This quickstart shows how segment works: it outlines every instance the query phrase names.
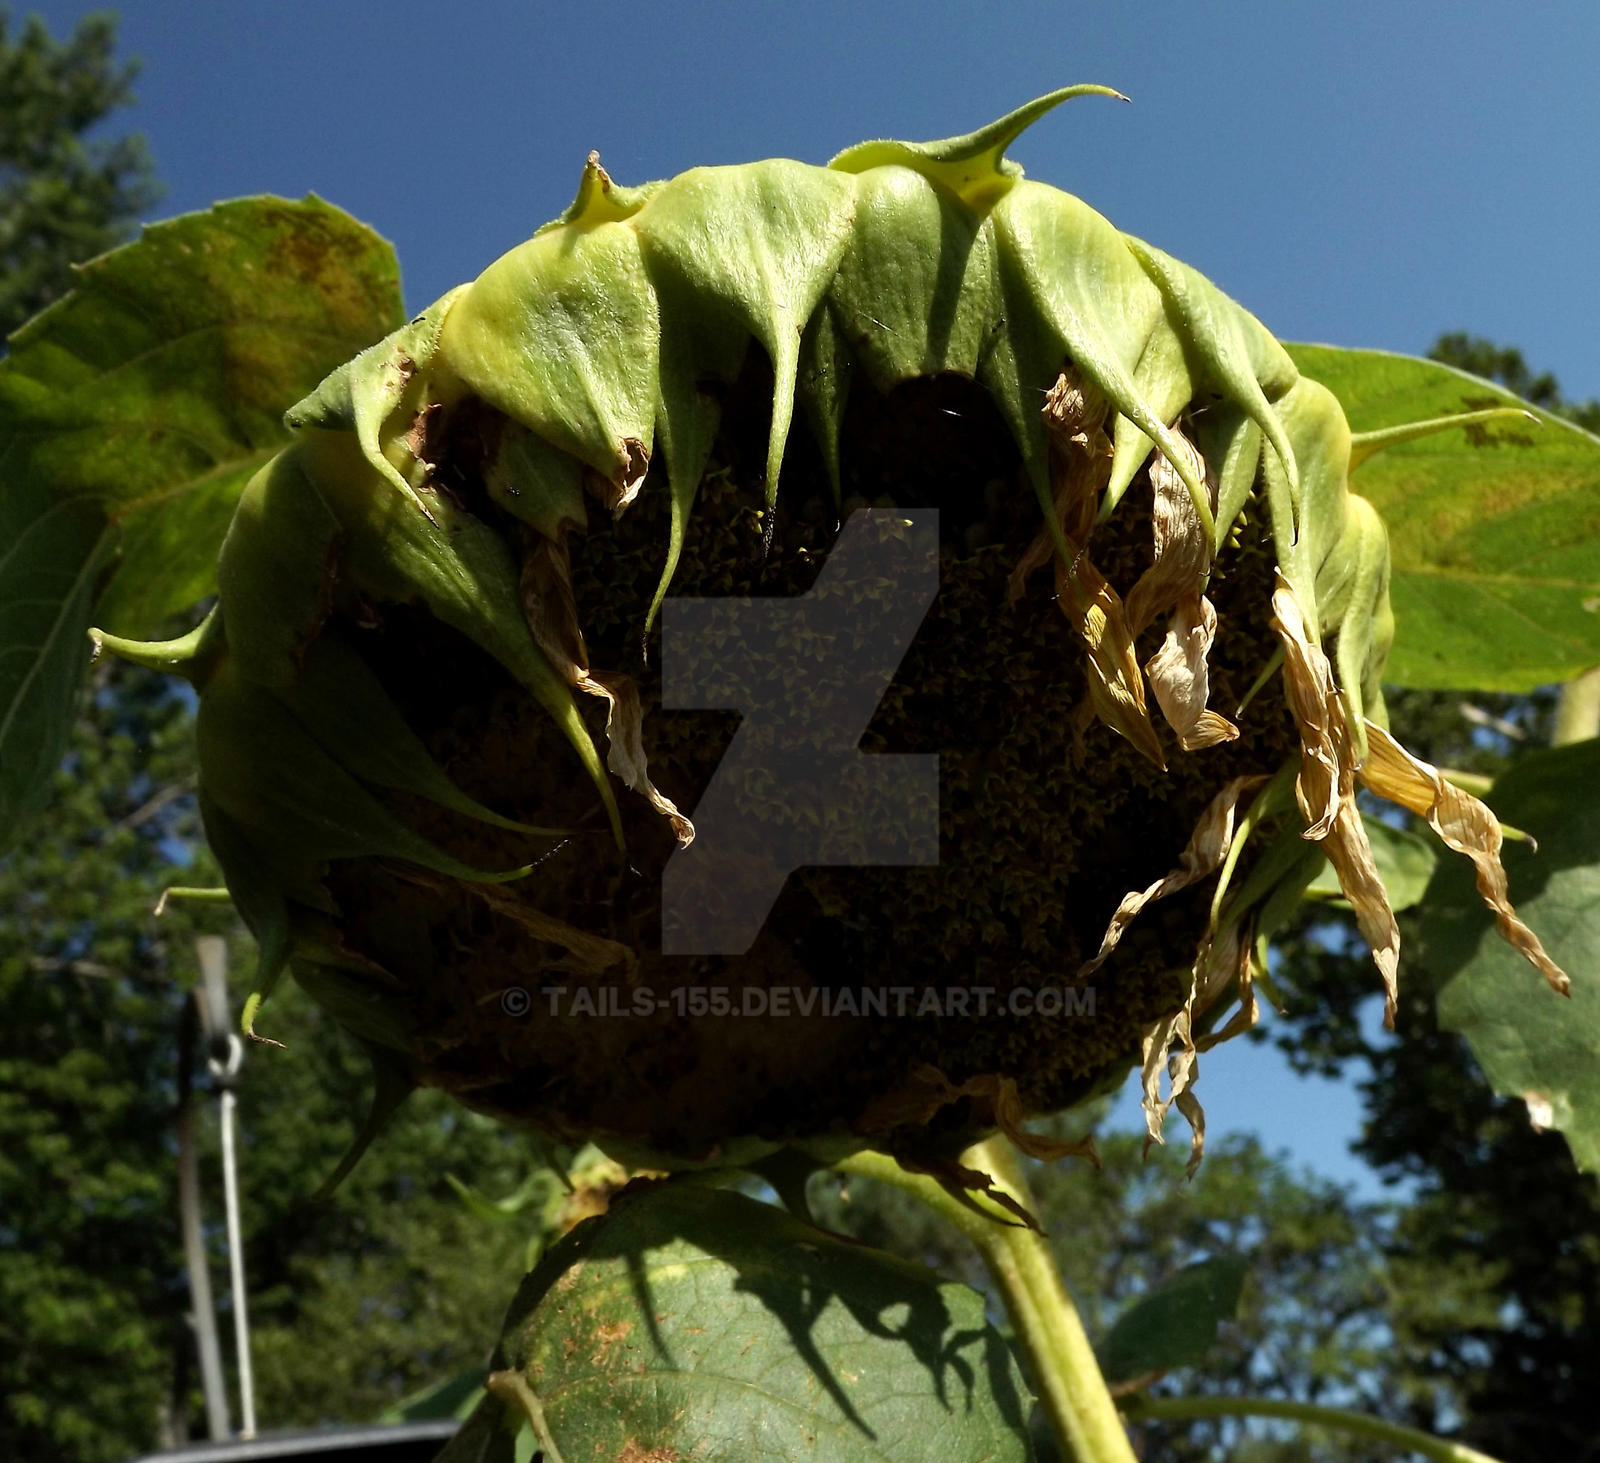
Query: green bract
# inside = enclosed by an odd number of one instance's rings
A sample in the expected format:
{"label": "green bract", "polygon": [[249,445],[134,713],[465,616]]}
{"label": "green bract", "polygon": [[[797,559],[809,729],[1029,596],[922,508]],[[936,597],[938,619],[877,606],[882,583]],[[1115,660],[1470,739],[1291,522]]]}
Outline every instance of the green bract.
{"label": "green bract", "polygon": [[[982,1129],[1069,1104],[1143,1057],[1153,1132],[1169,1102],[1195,1118],[1192,1077],[1206,1022],[1235,997],[1248,1023],[1255,944],[1330,857],[1392,986],[1396,934],[1353,799],[1353,777],[1383,716],[1378,682],[1391,637],[1386,532],[1346,479],[1362,453],[1331,393],[1304,377],[1263,325],[1192,270],[1005,160],[1015,136],[1082,86],[1052,93],[975,134],[932,143],[865,142],[819,168],[784,159],[693,171],[632,190],[614,185],[592,154],[569,212],[330,377],[287,415],[296,439],[249,482],[222,550],[216,615],[190,643],[124,651],[186,669],[200,689],[201,784],[207,826],[239,908],[262,944],[261,993],[286,965],[373,1049],[392,1080],[431,1082],[512,1121],[676,1163],[722,1162],[784,1147],[880,1145],[927,1167]],[[804,870],[748,958],[663,957],[653,877],[692,831],[683,815],[721,755],[715,727],[666,716],[640,649],[665,596],[803,592],[846,513],[863,503],[941,508],[941,597],[862,749],[939,751],[943,769],[941,870]],[[837,991],[909,989],[898,1010],[762,1021],[721,1015],[708,991]],[[1057,995],[987,1024],[948,1020],[954,988]],[[657,1001],[653,1020],[583,1019],[618,993]],[[1287,697],[1261,689],[1284,654]]]}

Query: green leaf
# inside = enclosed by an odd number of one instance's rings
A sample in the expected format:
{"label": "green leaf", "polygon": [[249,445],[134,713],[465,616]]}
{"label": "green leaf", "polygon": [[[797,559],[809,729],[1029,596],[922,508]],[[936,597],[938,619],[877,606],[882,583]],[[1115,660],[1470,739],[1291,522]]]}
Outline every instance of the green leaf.
{"label": "green leaf", "polygon": [[497,1399],[488,1396],[474,1410],[461,1429],[438,1456],[434,1463],[514,1463],[518,1459],[517,1434],[515,1426],[508,1426],[505,1408]]}
{"label": "green leaf", "polygon": [[91,615],[108,630],[144,636],[213,591],[216,553],[244,483],[287,440],[281,414],[336,365],[395,326],[402,315],[397,267],[387,242],[314,196],[300,203],[267,197],[240,200],[150,227],[139,241],[83,265],[73,292],[16,332],[0,369],[0,597],[0,841],[38,804],[57,761],[82,677]]}
{"label": "green leaf", "polygon": [[1570,1000],[1561,999],[1499,935],[1475,890],[1470,869],[1459,859],[1444,862],[1428,888],[1420,923],[1422,963],[1436,983],[1439,1025],[1464,1036],[1496,1092],[1528,1101],[1531,1119],[1564,1132],[1579,1168],[1600,1172],[1600,936],[1600,740],[1530,754],[1495,784],[1492,796],[1497,815],[1538,838],[1537,853],[1528,842],[1508,844],[1502,856],[1518,911],[1573,980]]}
{"label": "green leaf", "polygon": [[568,1459],[661,1456],[852,1462],[981,1459],[994,1463],[1031,1458],[1025,1428],[1030,1400],[1005,1342],[986,1321],[980,1296],[909,1263],[843,1240],[736,1193],[676,1181],[622,1197],[604,1218],[587,1222],[554,1247],[525,1282],[508,1316],[490,1392],[509,1402],[519,1399],[531,1422]]}
{"label": "green leaf", "polygon": [[484,1374],[481,1366],[475,1366],[411,1394],[386,1410],[377,1420],[386,1425],[454,1418],[465,1419],[476,1410],[483,1395]]}
{"label": "green leaf", "polygon": [[[1421,902],[1439,860],[1439,842],[1431,837],[1405,828],[1398,828],[1369,814],[1364,820],[1376,867],[1388,895],[1391,906],[1396,912],[1411,908]],[[1332,901],[1343,901],[1343,894],[1331,864],[1325,864],[1305,890],[1306,897]]]}
{"label": "green leaf", "polygon": [[1389,527],[1393,565],[1391,593],[1398,631],[1384,679],[1405,686],[1526,692],[1539,685],[1564,680],[1600,662],[1600,439],[1523,402],[1502,388],[1442,364],[1381,352],[1295,344],[1288,348],[1300,371],[1332,389],[1357,433],[1415,421],[1500,406],[1523,406],[1539,420],[1473,424],[1389,447],[1361,465],[1350,485],[1376,505]]}
{"label": "green leaf", "polygon": [[1248,1265],[1239,1257],[1222,1257],[1189,1265],[1126,1311],[1113,1326],[1101,1349],[1102,1367],[1108,1382],[1130,1381],[1202,1362],[1213,1344],[1219,1324],[1234,1317]]}

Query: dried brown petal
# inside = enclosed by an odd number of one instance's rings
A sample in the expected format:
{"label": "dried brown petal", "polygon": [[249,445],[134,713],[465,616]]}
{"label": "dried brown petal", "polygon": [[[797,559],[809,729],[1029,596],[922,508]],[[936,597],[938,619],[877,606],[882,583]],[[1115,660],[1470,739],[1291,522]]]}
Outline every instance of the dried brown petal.
{"label": "dried brown petal", "polygon": [[[1126,611],[1129,633],[1136,639],[1155,619],[1186,597],[1200,594],[1212,562],[1211,542],[1181,475],[1162,452],[1156,451],[1149,472],[1153,493],[1152,519],[1153,561],[1127,596]],[[1174,425],[1169,430],[1186,458],[1186,465],[1205,486],[1214,512],[1217,498],[1217,482],[1198,451]]]}
{"label": "dried brown petal", "polygon": [[525,558],[521,578],[524,613],[535,640],[559,674],[575,688],[607,700],[608,769],[628,786],[645,797],[656,811],[669,819],[680,846],[688,846],[694,839],[693,823],[650,781],[642,740],[642,709],[634,681],[623,673],[590,671],[571,584],[570,559],[565,542],[541,536]]}
{"label": "dried brown petal", "polygon": [[1145,906],[1189,886],[1217,870],[1222,863],[1232,842],[1236,810],[1241,797],[1264,781],[1260,775],[1234,778],[1216,795],[1201,815],[1176,867],[1165,876],[1142,891],[1132,891],[1125,895],[1111,918],[1098,953],[1080,968],[1079,977],[1091,974],[1101,966],[1117,945],[1126,929]]}
{"label": "dried brown petal", "polygon": [[[1233,925],[1215,942],[1204,940],[1191,967],[1189,994],[1180,1010],[1152,1025],[1142,1037],[1141,1083],[1147,1130],[1146,1147],[1163,1141],[1164,1119],[1171,1107],[1176,1106],[1192,1128],[1192,1142],[1187,1171],[1192,1178],[1203,1156],[1205,1125],[1203,1109],[1192,1089],[1198,1078],[1198,1054],[1254,1024],[1257,1013],[1251,980],[1251,929],[1245,925]],[[1235,978],[1239,980],[1241,1008],[1224,1030],[1194,1040],[1193,1019],[1212,1005]],[[1169,1095],[1162,1099],[1159,1086],[1164,1071],[1169,1077]]]}
{"label": "dried brown petal", "polygon": [[1342,892],[1353,908],[1360,932],[1369,945],[1385,986],[1385,1026],[1392,1030],[1397,1006],[1400,935],[1386,890],[1377,871],[1366,831],[1352,796],[1344,798],[1333,826],[1321,843],[1338,878]]}
{"label": "dried brown petal", "polygon": [[1208,709],[1209,679],[1207,658],[1216,634],[1216,611],[1207,598],[1190,594],[1180,599],[1171,619],[1163,645],[1146,664],[1145,671],[1157,701],[1185,751],[1194,751],[1237,739],[1239,729],[1225,717]]}
{"label": "dried brown petal", "polygon": [[1066,369],[1048,394],[1044,414],[1052,445],[1050,456],[1057,532],[1041,531],[1013,570],[1008,586],[1008,601],[1015,602],[1032,572],[1054,559],[1056,600],[1088,650],[1089,692],[1096,714],[1109,727],[1123,736],[1163,771],[1166,763],[1148,713],[1143,680],[1120,598],[1087,556],[1087,543],[1110,464],[1109,445],[1099,424],[1104,415],[1104,402]]}
{"label": "dried brown petal", "polygon": [[1046,395],[1042,414],[1048,434],[1056,445],[1062,447],[1078,447],[1087,452],[1108,456],[1112,447],[1102,431],[1110,406],[1102,392],[1068,365],[1062,371]]}
{"label": "dried brown petal", "polygon": [[1330,665],[1325,655],[1311,638],[1300,603],[1280,571],[1272,599],[1273,625],[1283,644],[1285,655],[1282,678],[1286,698],[1299,730],[1302,744],[1302,764],[1296,787],[1297,799],[1308,824],[1304,837],[1318,841],[1326,837],[1338,813],[1341,798],[1354,778],[1347,758],[1342,759],[1335,741],[1344,725]]}
{"label": "dried brown petal", "polygon": [[1535,933],[1518,917],[1508,898],[1508,881],[1500,856],[1503,838],[1498,818],[1482,801],[1445,780],[1436,768],[1412,755],[1385,730],[1370,721],[1366,723],[1369,753],[1359,777],[1368,789],[1424,818],[1447,846],[1473,860],[1477,887],[1486,905],[1493,911],[1500,934],[1543,974],[1550,986],[1560,994],[1570,995],[1570,979],[1548,954]]}
{"label": "dried brown petal", "polygon": [[1392,1030],[1397,1002],[1399,932],[1386,892],[1377,872],[1367,835],[1354,799],[1354,749],[1328,658],[1310,636],[1302,606],[1280,571],[1273,599],[1274,625],[1284,646],[1283,684],[1301,736],[1302,762],[1296,786],[1297,800],[1308,825],[1304,837],[1320,842],[1356,915],[1358,926],[1371,949],[1385,986],[1385,1025]]}

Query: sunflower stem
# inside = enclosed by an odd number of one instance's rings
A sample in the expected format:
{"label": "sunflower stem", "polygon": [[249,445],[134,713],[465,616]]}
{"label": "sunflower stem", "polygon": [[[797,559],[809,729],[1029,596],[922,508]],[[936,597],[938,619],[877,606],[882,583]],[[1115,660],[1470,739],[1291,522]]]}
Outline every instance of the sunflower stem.
{"label": "sunflower stem", "polygon": [[1492,1457],[1472,1448],[1414,1429],[1364,1414],[1302,1402],[1253,1397],[1213,1396],[1124,1400],[1129,1413],[1137,1419],[1186,1421],[1231,1416],[1259,1416],[1302,1422],[1392,1445],[1439,1463],[1498,1463]]}
{"label": "sunflower stem", "polygon": [[[1077,1463],[1137,1463],[1132,1448],[1079,1316],[1065,1288],[1045,1237],[979,1193],[964,1204],[929,1177],[911,1174],[886,1155],[865,1151],[837,1165],[841,1170],[887,1181],[919,1198],[952,1223],[975,1244],[1004,1303],[1027,1372],[1063,1456]],[[1034,1201],[1010,1142],[997,1136],[964,1152],[959,1162],[987,1174],[996,1188],[1033,1213]]]}

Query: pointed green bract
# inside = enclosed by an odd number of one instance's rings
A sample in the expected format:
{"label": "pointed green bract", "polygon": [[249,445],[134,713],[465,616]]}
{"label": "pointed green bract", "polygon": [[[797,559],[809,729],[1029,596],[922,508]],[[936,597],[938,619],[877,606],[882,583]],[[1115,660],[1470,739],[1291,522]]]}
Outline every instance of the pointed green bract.
{"label": "pointed green bract", "polygon": [[[1165,297],[1172,331],[1189,363],[1189,370],[1201,392],[1213,392],[1245,411],[1278,455],[1290,485],[1296,485],[1297,471],[1285,429],[1270,405],[1292,386],[1298,373],[1290,356],[1262,325],[1196,271],[1138,239],[1127,237],[1126,243]],[[1218,505],[1218,538],[1232,520]]]}
{"label": "pointed green bract", "polygon": [[97,655],[107,650],[121,658],[148,668],[179,676],[198,686],[203,686],[214,658],[224,648],[219,617],[214,607],[193,630],[173,640],[164,642],[145,642],[129,640],[97,629],[89,631]]}
{"label": "pointed green bract", "polygon": [[574,703],[570,687],[557,674],[533,638],[522,611],[517,565],[507,544],[495,530],[429,487],[420,491],[427,513],[395,495],[374,473],[349,435],[330,433],[308,438],[305,444],[320,499],[332,512],[342,533],[341,561],[356,586],[376,600],[400,603],[423,601],[437,618],[466,635],[494,657],[534,695],[567,737],[600,793],[620,845],[620,818],[606,773]]}
{"label": "pointed green bract", "polygon": [[289,963],[292,939],[288,900],[283,886],[255,852],[248,833],[217,805],[204,789],[198,799],[206,840],[223,872],[235,908],[257,943],[257,961],[241,1025],[246,1035],[255,1036],[254,1019],[263,1002],[273,993]]}
{"label": "pointed green bract", "polygon": [[436,352],[445,316],[466,285],[445,295],[412,321],[332,373],[315,390],[286,413],[285,424],[293,430],[305,427],[353,430],[369,462],[406,497],[419,504],[412,486],[386,453],[386,429],[411,399],[411,410],[399,424],[402,430],[422,402],[417,388],[426,384],[426,369]]}
{"label": "pointed green bract", "polygon": [[490,266],[455,302],[445,318],[438,349],[451,372],[485,402],[588,465],[612,484],[619,501],[626,502],[637,491],[650,457],[655,409],[659,325],[654,298],[632,222],[591,222],[586,216],[537,235]]}
{"label": "pointed green bract", "polygon": [[640,235],[645,265],[655,287],[661,313],[661,330],[656,421],[657,444],[666,467],[671,499],[671,524],[664,572],[646,618],[645,631],[652,625],[676,570],[697,489],[713,447],[721,415],[719,402],[708,390],[733,383],[742,365],[751,340],[750,328],[737,311],[719,301],[703,301],[693,279],[678,267],[670,245],[660,246],[654,233],[647,231]]}
{"label": "pointed green bract", "polygon": [[277,693],[299,722],[348,771],[371,785],[412,793],[485,824],[535,836],[560,836],[562,830],[538,829],[498,814],[468,796],[452,783],[405,721],[374,672],[340,635],[331,631],[319,637],[307,655],[294,682]]}
{"label": "pointed green bract", "polygon": [[455,878],[488,883],[518,877],[526,870],[484,872],[447,855],[413,831],[311,736],[272,692],[242,679],[229,665],[218,669],[201,702],[196,728],[202,783],[218,808],[246,831],[252,845],[274,861],[316,863],[345,858],[384,857],[401,859]]}
{"label": "pointed green bract", "polygon": [[339,566],[340,524],[318,491],[311,473],[311,460],[318,448],[318,437],[311,436],[276,456],[246,487],[222,545],[217,574],[228,639],[243,674],[266,686],[290,685],[307,650],[332,611]]}
{"label": "pointed green bract", "polygon": [[669,276],[681,293],[737,321],[768,353],[775,373],[767,465],[768,503],[775,501],[782,458],[793,411],[801,335],[824,294],[850,238],[855,193],[848,178],[783,158],[762,163],[690,170],[661,187],[632,222],[646,242],[652,274]]}
{"label": "pointed green bract", "polygon": [[816,311],[802,340],[797,390],[803,413],[821,454],[836,504],[842,501],[842,471],[840,459],[840,437],[852,380],[860,365],[843,334],[833,309]]}
{"label": "pointed green bract", "polygon": [[1024,130],[1063,102],[1081,96],[1100,96],[1125,101],[1129,99],[1113,89],[1088,83],[1055,90],[972,133],[926,143],[908,143],[889,140],[863,142],[834,156],[829,168],[856,173],[885,165],[910,168],[935,181],[963,200],[970,207],[982,209],[991,205],[1022,172],[1020,166],[1003,157],[1006,150]]}
{"label": "pointed green bract", "polygon": [[856,180],[857,198],[851,240],[828,292],[828,307],[876,387],[885,392],[906,379],[948,371],[973,377],[996,315],[991,236],[969,208],[919,174],[904,168],[880,167],[861,173]]}
{"label": "pointed green bract", "polygon": [[[317,1201],[326,1200],[346,1178],[373,1143],[387,1128],[400,1107],[418,1085],[409,1063],[391,1048],[369,1040],[362,1040],[372,1066],[373,1090],[368,1113],[349,1148],[333,1171],[316,1190],[313,1199]],[[316,976],[308,974],[307,978],[315,988]]]}
{"label": "pointed green bract", "polygon": [[[1180,335],[1170,327],[1171,321],[1169,304],[1167,327],[1153,331],[1134,371],[1133,386],[1153,419],[1171,423],[1194,395],[1194,385]],[[1126,413],[1118,412],[1112,429],[1113,459],[1109,480],[1103,493],[1099,515],[1102,520],[1112,514],[1134,477],[1144,468],[1155,443]]]}
{"label": "pointed green bract", "polygon": [[1220,553],[1222,537],[1239,518],[1254,491],[1262,448],[1262,434],[1255,422],[1238,407],[1220,405],[1199,418],[1195,424],[1195,441],[1204,459],[1214,467],[1218,481],[1218,500],[1216,516],[1218,539],[1213,548]]}

